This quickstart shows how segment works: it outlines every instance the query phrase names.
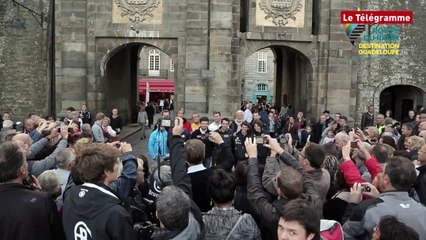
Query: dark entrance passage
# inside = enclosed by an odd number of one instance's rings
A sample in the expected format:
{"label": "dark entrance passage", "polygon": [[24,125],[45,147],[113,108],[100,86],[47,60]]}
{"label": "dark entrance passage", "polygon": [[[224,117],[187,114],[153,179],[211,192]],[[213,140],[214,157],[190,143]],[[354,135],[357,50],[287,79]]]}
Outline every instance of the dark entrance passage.
{"label": "dark entrance passage", "polygon": [[413,86],[405,85],[396,85],[387,88],[382,91],[380,95],[380,113],[385,114],[386,110],[391,110],[393,114],[393,118],[399,121],[403,119],[408,116],[408,110],[415,109],[417,105],[423,105],[425,100],[424,95],[425,94],[423,90],[419,88]]}
{"label": "dark entrance passage", "polygon": [[309,96],[308,82],[312,80],[313,69],[309,59],[301,53],[294,49],[288,47],[276,46],[271,47],[275,55],[276,72],[275,73],[276,84],[275,93],[276,98],[275,105],[278,107],[291,105],[296,109],[305,113],[313,113],[312,105],[307,103],[310,101]]}
{"label": "dark entrance passage", "polygon": [[[260,49],[255,52],[246,59],[244,75],[242,81],[242,92],[243,100],[250,100],[255,103],[259,102],[272,100],[275,106],[279,109],[283,106],[287,106],[290,104],[296,109],[305,113],[313,113],[312,104],[307,103],[313,100],[311,94],[309,94],[308,83],[312,81],[313,75],[313,71],[312,66],[308,58],[300,52],[292,48],[285,46],[272,46]],[[273,57],[267,53],[272,51]]]}
{"label": "dark entrance passage", "polygon": [[[105,101],[107,109],[106,115],[109,115],[112,108],[115,107],[119,109],[119,113],[126,124],[132,122],[136,121],[137,112],[139,102],[146,104],[146,98],[149,101],[154,101],[156,96],[148,97],[150,90],[155,93],[159,92],[163,92],[164,88],[167,88],[165,92],[170,93],[174,92],[174,65],[168,56],[161,50],[150,45],[139,43],[130,43],[113,50],[113,54],[109,59],[106,65],[106,77],[103,83],[105,91]],[[171,64],[173,68],[172,71],[170,70]],[[161,94],[156,97],[162,97]],[[170,97],[170,94],[166,97]]]}

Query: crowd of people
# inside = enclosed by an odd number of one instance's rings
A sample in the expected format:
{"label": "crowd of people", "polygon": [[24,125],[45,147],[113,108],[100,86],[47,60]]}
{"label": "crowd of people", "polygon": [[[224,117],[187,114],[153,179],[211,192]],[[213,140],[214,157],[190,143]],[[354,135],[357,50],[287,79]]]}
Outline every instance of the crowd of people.
{"label": "crowd of people", "polygon": [[253,104],[248,101],[230,120],[217,111],[210,118],[193,112],[191,120],[185,118],[185,110],[172,111],[164,109],[155,124],[147,115],[145,106],[139,107],[137,120],[141,127],[141,139],[146,139],[145,127],[154,127],[149,137],[147,154],[136,155],[130,143],[117,141],[124,124],[115,107],[108,118],[102,113],[92,115],[84,104],[79,112],[69,107],[67,118],[57,121],[51,116],[42,117],[32,113],[28,115],[23,124],[13,122],[11,113],[4,111],[0,125],[2,142],[0,149],[0,239],[243,239],[406,239],[426,239],[426,112],[423,108],[413,111],[400,123],[391,118],[391,113],[375,115],[372,106],[363,114],[360,127],[350,126],[347,117],[339,113],[332,115],[327,110],[315,121],[304,119],[304,112],[296,112],[291,105],[278,110],[270,103]]}

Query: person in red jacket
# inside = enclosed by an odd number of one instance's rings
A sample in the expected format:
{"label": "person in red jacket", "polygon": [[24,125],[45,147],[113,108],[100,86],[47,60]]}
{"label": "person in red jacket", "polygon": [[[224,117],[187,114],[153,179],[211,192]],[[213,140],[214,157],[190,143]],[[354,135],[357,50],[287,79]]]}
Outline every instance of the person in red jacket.
{"label": "person in red jacket", "polygon": [[188,132],[188,133],[192,133],[192,131],[191,122],[185,118],[184,117],[184,110],[183,108],[179,110],[177,114],[177,117],[182,118],[184,122],[183,125],[184,130]]}
{"label": "person in red jacket", "polygon": [[[340,168],[344,175],[347,184],[350,188],[356,183],[360,183],[367,182],[362,178],[358,169],[355,164],[352,160],[350,156],[351,142],[348,142],[342,149],[342,154],[344,161],[340,166]],[[371,179],[374,180],[378,176],[381,171],[382,173],[382,168],[375,157],[371,155],[365,147],[361,140],[356,140],[357,146],[364,155],[366,159],[365,164],[367,168],[371,175]]]}

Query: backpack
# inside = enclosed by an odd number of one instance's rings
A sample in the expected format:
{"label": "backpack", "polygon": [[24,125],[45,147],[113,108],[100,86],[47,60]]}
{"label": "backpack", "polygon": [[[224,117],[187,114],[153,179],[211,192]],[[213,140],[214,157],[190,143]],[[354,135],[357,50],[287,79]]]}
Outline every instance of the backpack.
{"label": "backpack", "polygon": [[321,239],[326,240],[344,240],[344,237],[342,227],[339,222],[333,220],[329,220],[321,219],[320,228],[320,233]]}

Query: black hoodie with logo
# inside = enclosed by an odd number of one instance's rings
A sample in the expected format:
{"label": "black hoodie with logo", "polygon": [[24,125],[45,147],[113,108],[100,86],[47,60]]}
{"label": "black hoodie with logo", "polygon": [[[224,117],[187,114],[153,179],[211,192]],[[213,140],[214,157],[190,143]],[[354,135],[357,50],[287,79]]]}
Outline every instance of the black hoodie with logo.
{"label": "black hoodie with logo", "polygon": [[98,185],[90,183],[86,183],[82,185],[72,187],[68,199],[64,202],[63,223],[65,234],[67,239],[72,239],[103,240],[112,239],[116,240],[121,239],[137,239],[137,234],[133,229],[133,224],[130,214],[120,205],[121,201],[118,197],[114,195],[108,187],[104,185]]}

